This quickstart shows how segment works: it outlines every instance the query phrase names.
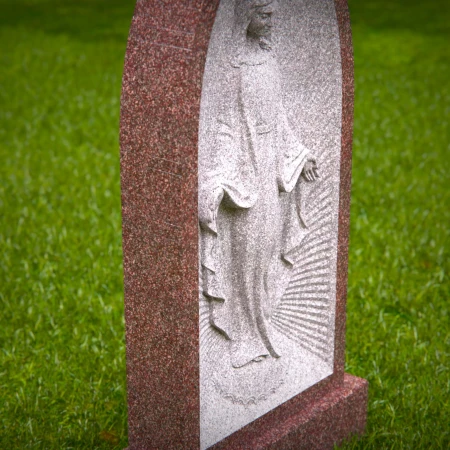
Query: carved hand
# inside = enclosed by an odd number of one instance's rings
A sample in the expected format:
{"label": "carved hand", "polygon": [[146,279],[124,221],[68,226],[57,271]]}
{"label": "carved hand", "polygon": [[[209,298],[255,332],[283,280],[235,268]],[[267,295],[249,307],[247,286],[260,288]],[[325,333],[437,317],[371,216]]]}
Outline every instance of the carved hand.
{"label": "carved hand", "polygon": [[308,159],[303,168],[302,175],[305,180],[309,182],[311,182],[316,181],[319,177],[318,169],[316,163],[317,162],[313,159]]}

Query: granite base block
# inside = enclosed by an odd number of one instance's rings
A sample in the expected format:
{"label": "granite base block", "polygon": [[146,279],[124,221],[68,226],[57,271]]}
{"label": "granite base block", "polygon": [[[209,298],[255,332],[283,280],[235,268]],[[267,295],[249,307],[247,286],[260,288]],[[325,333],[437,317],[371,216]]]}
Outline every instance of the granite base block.
{"label": "granite base block", "polygon": [[[295,398],[283,406],[292,410],[292,414],[280,422],[273,421],[272,425],[255,422],[251,424],[211,447],[211,450],[330,450],[355,435],[362,435],[365,431],[367,415],[368,389],[368,381],[345,373],[342,386],[332,389],[325,395],[319,398],[313,398],[310,402],[299,409]],[[124,450],[155,450],[159,447],[130,447]]]}
{"label": "granite base block", "polygon": [[[232,450],[244,449],[253,450],[326,450],[331,449],[353,435],[363,435],[366,425],[368,393],[368,381],[345,373],[343,385],[330,390],[323,396],[316,398],[312,398],[310,402],[299,409],[295,398],[281,406],[290,408],[293,414],[289,415],[283,414],[283,420],[279,421],[265,422],[265,429],[250,424],[212,447],[215,450],[223,449]],[[301,402],[300,395],[297,400]]]}

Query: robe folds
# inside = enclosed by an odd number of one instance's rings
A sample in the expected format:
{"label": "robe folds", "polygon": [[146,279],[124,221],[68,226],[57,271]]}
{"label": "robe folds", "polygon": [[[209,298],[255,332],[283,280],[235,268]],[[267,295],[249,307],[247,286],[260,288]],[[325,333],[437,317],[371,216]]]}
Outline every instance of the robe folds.
{"label": "robe folds", "polygon": [[270,318],[283,293],[282,273],[291,270],[295,263],[294,255],[306,232],[306,225],[301,215],[301,173],[310,153],[298,140],[289,123],[283,104],[279,69],[271,51],[261,49],[258,53],[236,57],[226,69],[229,91],[221,94],[222,102],[213,130],[215,143],[208,151],[207,168],[199,161],[199,214],[201,245],[202,290],[210,304],[210,323],[230,341],[231,363],[235,369],[266,356],[279,357],[271,335]]}

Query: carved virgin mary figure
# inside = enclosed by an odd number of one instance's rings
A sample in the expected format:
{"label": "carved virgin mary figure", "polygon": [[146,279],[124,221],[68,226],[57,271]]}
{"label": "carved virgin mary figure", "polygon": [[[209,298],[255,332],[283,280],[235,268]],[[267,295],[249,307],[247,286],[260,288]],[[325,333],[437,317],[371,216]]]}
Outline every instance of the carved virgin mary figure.
{"label": "carved virgin mary figure", "polygon": [[227,91],[220,92],[221,104],[212,129],[213,138],[205,156],[199,159],[199,215],[201,238],[202,290],[210,304],[210,324],[229,341],[232,367],[238,368],[271,357],[277,358],[281,356],[275,347],[270,324],[271,315],[283,292],[280,288],[284,274],[296,264],[293,256],[305,233],[306,226],[301,214],[301,186],[303,182],[314,182],[318,176],[315,160],[306,147],[301,144],[290,124],[283,105],[281,77],[272,46],[272,26],[277,4],[270,0],[237,0],[234,11],[234,26],[228,61],[222,72],[226,79]]}

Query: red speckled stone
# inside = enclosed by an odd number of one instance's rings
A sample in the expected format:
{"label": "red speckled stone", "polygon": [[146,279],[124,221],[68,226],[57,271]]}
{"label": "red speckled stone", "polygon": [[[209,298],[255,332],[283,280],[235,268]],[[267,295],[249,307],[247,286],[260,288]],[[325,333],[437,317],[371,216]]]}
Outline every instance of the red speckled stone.
{"label": "red speckled stone", "polygon": [[[219,0],[140,0],[137,4],[130,32],[124,70],[121,110],[121,167],[128,399],[129,449],[199,449],[199,348],[197,175],[197,154],[201,85],[209,38]],[[345,308],[346,304],[353,109],[353,61],[350,25],[346,0],[335,0],[340,31],[343,80],[342,142],[334,374],[256,420],[214,446],[218,449],[301,449],[331,448],[351,433],[362,433],[365,426],[367,399],[367,381],[344,374],[345,344]]]}
{"label": "red speckled stone", "polygon": [[343,382],[337,387],[328,384],[328,389],[315,389],[317,385],[280,406],[210,448],[215,450],[230,449],[245,449],[260,450],[264,449],[295,450],[312,450],[333,449],[334,444],[342,442],[345,438],[352,434],[360,434],[364,431],[366,423],[367,395],[368,384],[366,380],[345,374]]}

